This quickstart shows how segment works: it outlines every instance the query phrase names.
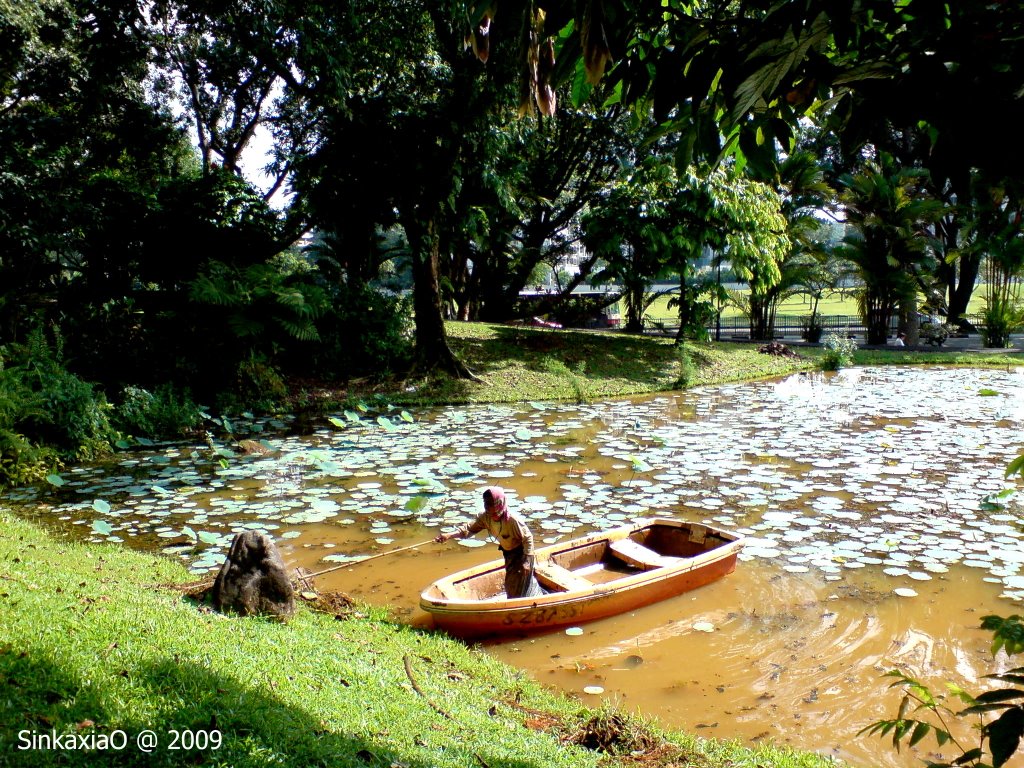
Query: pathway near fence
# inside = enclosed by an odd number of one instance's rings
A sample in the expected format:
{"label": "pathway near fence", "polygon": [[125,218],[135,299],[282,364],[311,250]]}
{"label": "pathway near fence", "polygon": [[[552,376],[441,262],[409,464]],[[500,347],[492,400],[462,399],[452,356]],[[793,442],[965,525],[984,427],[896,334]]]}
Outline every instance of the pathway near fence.
{"label": "pathway near fence", "polygon": [[[974,351],[986,354],[1012,354],[1024,351],[1024,334],[1012,334],[1011,339],[1012,345],[1008,348],[998,348],[984,347],[980,334],[972,334],[962,337],[950,337],[941,345],[931,345],[926,343],[904,348],[908,351]],[[763,343],[763,340],[751,341],[746,326],[733,328],[722,326],[720,342],[740,342]],[[805,342],[798,331],[787,331],[783,326],[781,331],[776,333],[775,339],[789,346],[821,346],[821,344]],[[865,333],[863,327],[850,326],[847,330],[858,342],[859,348],[868,349],[895,348],[891,339],[888,345],[871,346],[864,344]],[[674,336],[679,327],[660,324],[648,329],[646,333],[653,335]],[[715,328],[710,329],[711,338],[715,339]]]}

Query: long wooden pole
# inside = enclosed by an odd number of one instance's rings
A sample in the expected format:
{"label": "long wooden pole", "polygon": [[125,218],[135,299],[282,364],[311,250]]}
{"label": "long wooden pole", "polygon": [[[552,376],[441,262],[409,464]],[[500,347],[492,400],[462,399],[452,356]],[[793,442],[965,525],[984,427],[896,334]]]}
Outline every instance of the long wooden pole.
{"label": "long wooden pole", "polygon": [[406,551],[434,542],[434,538],[425,541],[361,559],[348,562],[313,573],[302,576],[302,578],[311,578],[326,574],[344,568],[362,564],[375,559],[395,554]]}

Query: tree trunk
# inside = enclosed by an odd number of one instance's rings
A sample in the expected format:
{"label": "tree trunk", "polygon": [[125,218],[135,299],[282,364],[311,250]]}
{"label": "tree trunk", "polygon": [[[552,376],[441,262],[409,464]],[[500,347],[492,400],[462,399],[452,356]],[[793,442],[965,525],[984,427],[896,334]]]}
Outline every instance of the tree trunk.
{"label": "tree trunk", "polygon": [[647,288],[646,284],[641,284],[628,287],[622,296],[624,296],[626,311],[626,322],[624,330],[630,333],[643,333],[643,322],[642,317],[644,308],[643,303],[643,298]]}
{"label": "tree trunk", "polygon": [[686,336],[686,331],[689,326],[691,318],[691,307],[687,293],[686,274],[686,266],[683,262],[679,271],[680,282],[678,311],[679,325],[676,336],[674,340],[674,345],[682,345]]}
{"label": "tree trunk", "polygon": [[947,322],[963,327],[970,324],[966,318],[967,310],[980,269],[981,257],[979,253],[964,251],[953,261],[947,261],[945,256],[957,250],[959,245],[959,226],[954,219],[948,218],[939,223],[938,230],[942,245],[937,273],[944,284],[947,296]]}
{"label": "tree trunk", "polygon": [[905,344],[908,346],[918,346],[920,338],[919,335],[920,326],[918,318],[918,305],[916,293],[906,298],[901,304],[899,312],[900,316],[899,330],[903,330],[906,334]]}
{"label": "tree trunk", "polygon": [[439,277],[440,251],[435,222],[432,218],[422,222],[417,221],[411,216],[403,223],[412,253],[412,267],[414,282],[414,300],[416,361],[413,371],[420,375],[436,370],[442,371],[456,378],[477,379],[470,370],[454,355],[448,344],[444,326],[443,311]]}
{"label": "tree trunk", "polygon": [[981,259],[979,255],[973,254],[962,254],[956,263],[959,267],[958,274],[954,266],[950,265],[950,275],[947,281],[948,299],[948,317],[947,322],[957,324],[962,327],[970,324],[966,317],[969,303],[973,293],[978,275],[980,271]]}
{"label": "tree trunk", "polygon": [[893,313],[893,308],[885,300],[877,298],[868,302],[868,314],[866,326],[866,344],[871,345],[883,345],[887,342],[889,320]]}

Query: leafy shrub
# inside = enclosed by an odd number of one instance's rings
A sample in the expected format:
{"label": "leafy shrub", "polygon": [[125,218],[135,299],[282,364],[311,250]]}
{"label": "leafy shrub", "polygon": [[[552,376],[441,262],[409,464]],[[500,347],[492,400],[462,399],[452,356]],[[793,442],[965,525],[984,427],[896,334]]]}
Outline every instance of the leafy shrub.
{"label": "leafy shrub", "polygon": [[41,415],[39,408],[39,399],[24,382],[22,373],[19,369],[6,368],[0,356],[0,487],[20,485],[40,481],[51,471],[59,467],[59,462],[54,451],[34,444],[18,429],[18,424],[30,415]]}
{"label": "leafy shrub", "polygon": [[335,288],[330,310],[319,322],[320,341],[304,349],[287,349],[284,368],[290,371],[305,371],[322,375],[345,377],[374,373],[384,370],[399,370],[411,360],[413,347],[412,299],[365,286],[357,288],[341,285]]}
{"label": "leafy shrub", "polygon": [[178,393],[171,383],[159,387],[152,393],[140,387],[134,386],[125,387],[114,413],[115,422],[121,431],[154,439],[179,437],[198,426],[202,420],[199,408],[191,399],[188,390]]}
{"label": "leafy shrub", "polygon": [[254,356],[239,364],[237,375],[237,390],[243,404],[248,408],[271,412],[284,401],[288,394],[288,389],[278,370],[273,366],[261,358]]}
{"label": "leafy shrub", "polygon": [[981,331],[982,342],[986,347],[1001,348],[1009,347],[1011,342],[1010,335],[1024,325],[1024,311],[1016,307],[1012,300],[1004,299],[997,296],[990,296],[986,300],[982,315],[984,326]]}
{"label": "leafy shrub", "polygon": [[825,352],[821,359],[821,367],[825,370],[838,370],[852,364],[857,346],[856,340],[831,333],[824,337],[823,345]]}
{"label": "leafy shrub", "polygon": [[109,420],[110,407],[104,395],[91,384],[84,381],[61,367],[41,374],[38,379],[39,391],[45,416],[29,420],[34,426],[33,431],[40,441],[51,444],[77,460],[91,460],[110,453],[117,436]]}
{"label": "leafy shrub", "polygon": [[110,407],[103,393],[63,367],[61,338],[56,335],[52,349],[41,328],[30,334],[24,346],[13,349],[12,359],[18,362],[23,382],[33,394],[34,408],[19,417],[18,426],[32,443],[52,445],[61,455],[80,460],[90,460],[109,453],[118,436],[109,419]]}

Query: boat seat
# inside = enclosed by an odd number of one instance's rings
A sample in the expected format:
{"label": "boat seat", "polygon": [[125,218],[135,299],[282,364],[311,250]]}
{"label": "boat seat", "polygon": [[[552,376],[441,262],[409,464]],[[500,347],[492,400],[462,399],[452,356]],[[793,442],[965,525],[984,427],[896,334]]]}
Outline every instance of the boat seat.
{"label": "boat seat", "polygon": [[649,570],[662,567],[676,563],[683,558],[668,556],[664,556],[645,546],[631,539],[626,538],[613,541],[609,543],[609,549],[614,555],[631,566],[645,570]]}
{"label": "boat seat", "polygon": [[549,561],[535,566],[535,574],[545,588],[553,588],[557,590],[570,591],[585,589],[589,589],[595,586],[594,583],[583,577],[575,574],[569,570],[553,562]]}

